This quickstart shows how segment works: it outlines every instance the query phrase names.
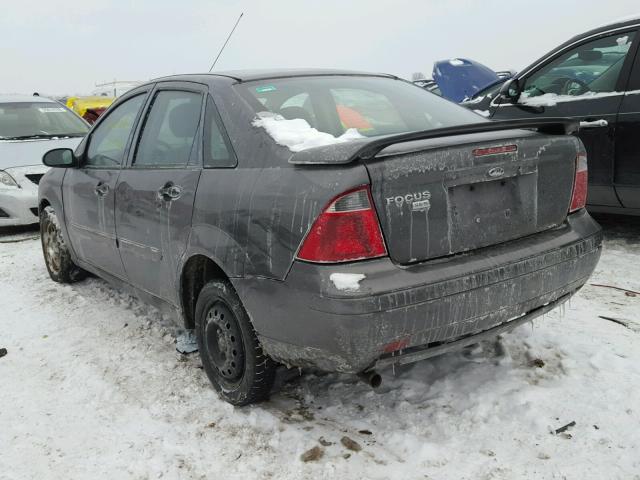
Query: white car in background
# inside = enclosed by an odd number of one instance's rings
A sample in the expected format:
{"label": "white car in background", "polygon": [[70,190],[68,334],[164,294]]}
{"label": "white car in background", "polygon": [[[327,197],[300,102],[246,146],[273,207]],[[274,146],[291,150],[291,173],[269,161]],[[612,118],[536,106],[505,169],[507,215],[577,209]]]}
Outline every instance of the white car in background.
{"label": "white car in background", "polygon": [[33,224],[38,222],[38,183],[48,168],[42,164],[42,155],[53,148],[75,148],[90,128],[84,120],[61,104],[53,100],[37,96],[0,95],[0,227]]}

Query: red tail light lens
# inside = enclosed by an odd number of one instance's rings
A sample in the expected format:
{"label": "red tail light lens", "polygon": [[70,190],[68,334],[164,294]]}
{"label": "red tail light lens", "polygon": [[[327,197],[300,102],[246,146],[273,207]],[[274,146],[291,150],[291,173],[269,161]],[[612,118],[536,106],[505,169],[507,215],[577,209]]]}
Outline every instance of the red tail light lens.
{"label": "red tail light lens", "polygon": [[308,233],[296,257],[302,260],[321,263],[333,263],[359,260],[380,257],[387,254],[378,219],[373,204],[368,185],[347,192],[332,200],[316,220]]}
{"label": "red tail light lens", "polygon": [[588,187],[588,177],[587,156],[585,152],[580,152],[577,157],[576,162],[576,171],[574,181],[572,197],[569,212],[569,214],[585,207],[586,203]]}

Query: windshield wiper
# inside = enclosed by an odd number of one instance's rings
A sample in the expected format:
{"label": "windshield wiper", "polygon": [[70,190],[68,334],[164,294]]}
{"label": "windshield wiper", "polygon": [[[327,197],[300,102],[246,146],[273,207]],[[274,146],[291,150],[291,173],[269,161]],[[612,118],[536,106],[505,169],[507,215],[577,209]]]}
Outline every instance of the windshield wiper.
{"label": "windshield wiper", "polygon": [[38,139],[66,138],[77,137],[82,137],[87,134],[78,132],[76,133],[54,134],[36,134],[32,135],[10,136],[6,137],[4,136],[0,136],[0,140],[15,140]]}

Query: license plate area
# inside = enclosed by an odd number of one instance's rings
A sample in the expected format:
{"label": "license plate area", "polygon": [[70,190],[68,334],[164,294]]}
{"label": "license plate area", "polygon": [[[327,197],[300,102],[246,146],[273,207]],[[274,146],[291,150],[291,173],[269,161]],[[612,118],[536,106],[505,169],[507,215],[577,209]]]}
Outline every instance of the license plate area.
{"label": "license plate area", "polygon": [[499,243],[521,237],[535,232],[537,224],[537,170],[493,180],[472,181],[468,183],[457,183],[448,187],[450,238],[450,247],[453,252],[459,252]]}

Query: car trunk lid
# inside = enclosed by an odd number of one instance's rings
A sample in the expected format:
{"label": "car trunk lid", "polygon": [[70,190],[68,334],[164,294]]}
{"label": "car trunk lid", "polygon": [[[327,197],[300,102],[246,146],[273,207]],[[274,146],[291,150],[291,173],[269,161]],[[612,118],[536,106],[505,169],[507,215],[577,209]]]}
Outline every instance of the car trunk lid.
{"label": "car trunk lid", "polygon": [[548,135],[522,130],[512,130],[412,141],[387,147],[364,163],[371,178],[371,189],[390,257],[397,263],[408,264],[485,247],[522,237],[560,225],[566,217],[570,202],[579,142],[574,136]]}

